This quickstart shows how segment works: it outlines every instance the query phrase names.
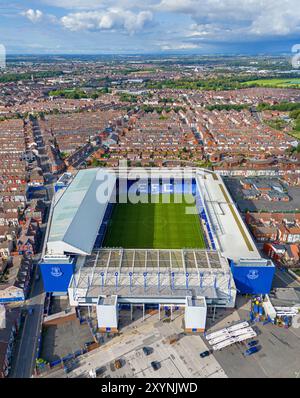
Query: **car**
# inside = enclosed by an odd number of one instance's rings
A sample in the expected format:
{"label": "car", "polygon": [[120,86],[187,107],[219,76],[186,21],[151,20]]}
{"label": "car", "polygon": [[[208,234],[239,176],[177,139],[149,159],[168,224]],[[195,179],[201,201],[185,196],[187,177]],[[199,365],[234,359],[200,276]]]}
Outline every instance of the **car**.
{"label": "car", "polygon": [[106,367],[105,366],[101,366],[103,367],[96,368],[95,371],[97,377],[104,374],[106,370]]}
{"label": "car", "polygon": [[210,355],[210,352],[209,351],[205,351],[201,353],[200,352],[200,357],[203,358],[204,358]]}
{"label": "car", "polygon": [[123,365],[122,361],[119,359],[117,360],[115,360],[114,365],[116,369],[120,369]]}
{"label": "car", "polygon": [[151,367],[154,368],[152,369],[156,371],[161,368],[161,364],[157,361],[152,361],[151,363]]}
{"label": "car", "polygon": [[113,362],[111,363],[110,364],[110,368],[112,372],[115,371],[115,366]]}
{"label": "car", "polygon": [[253,347],[257,345],[259,343],[258,340],[253,340],[255,341],[250,341],[248,344],[249,347]]}
{"label": "car", "polygon": [[244,356],[250,356],[256,353],[260,350],[260,347],[256,346],[254,346],[250,348],[244,352]]}
{"label": "car", "polygon": [[149,355],[154,351],[152,347],[143,347],[143,353],[147,356]]}
{"label": "car", "polygon": [[30,307],[28,310],[29,315],[32,315],[34,311],[34,308]]}

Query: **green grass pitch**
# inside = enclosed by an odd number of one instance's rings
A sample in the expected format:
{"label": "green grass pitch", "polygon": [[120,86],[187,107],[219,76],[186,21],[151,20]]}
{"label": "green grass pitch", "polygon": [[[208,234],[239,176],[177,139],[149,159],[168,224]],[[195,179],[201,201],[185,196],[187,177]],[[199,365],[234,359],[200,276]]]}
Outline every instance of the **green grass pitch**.
{"label": "green grass pitch", "polygon": [[203,232],[198,214],[186,214],[186,207],[194,206],[186,203],[174,203],[175,194],[170,195],[170,203],[162,203],[162,195],[159,195],[159,203],[139,203],[135,204],[129,203],[122,204],[120,203],[116,204],[110,221],[104,241],[103,247],[141,248],[168,249],[197,248],[201,249],[206,247]]}

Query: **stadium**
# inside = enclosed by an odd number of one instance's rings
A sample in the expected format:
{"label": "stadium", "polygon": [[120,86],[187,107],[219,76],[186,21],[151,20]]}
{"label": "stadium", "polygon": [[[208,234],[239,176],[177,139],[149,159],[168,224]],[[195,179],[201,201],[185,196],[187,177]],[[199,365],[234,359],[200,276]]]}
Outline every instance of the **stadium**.
{"label": "stadium", "polygon": [[99,329],[103,331],[118,331],[118,311],[124,307],[132,312],[135,307],[143,308],[143,315],[148,308],[157,310],[160,318],[161,309],[168,309],[172,312],[183,307],[185,312],[184,321],[186,331],[204,331],[208,307],[234,308],[237,293],[264,294],[270,292],[275,267],[270,260],[262,259],[220,176],[210,171],[198,168],[191,169],[141,168],[132,169],[122,168],[117,170],[109,169],[86,169],[69,178],[62,177],[56,186],[56,193],[51,208],[43,259],[40,265],[45,290],[55,295],[68,295],[71,306],[96,306]]}

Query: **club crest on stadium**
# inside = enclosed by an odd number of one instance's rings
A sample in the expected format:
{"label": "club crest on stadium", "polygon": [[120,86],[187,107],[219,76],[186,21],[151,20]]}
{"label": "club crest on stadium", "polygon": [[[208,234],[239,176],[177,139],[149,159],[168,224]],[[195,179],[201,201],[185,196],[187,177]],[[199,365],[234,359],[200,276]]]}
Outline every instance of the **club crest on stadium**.
{"label": "club crest on stadium", "polygon": [[52,267],[51,271],[51,275],[54,277],[59,277],[63,275],[63,272],[62,272],[60,267]]}
{"label": "club crest on stadium", "polygon": [[259,277],[259,273],[258,271],[253,269],[254,270],[249,270],[248,275],[247,273],[247,278],[251,280],[254,280],[258,278]]}

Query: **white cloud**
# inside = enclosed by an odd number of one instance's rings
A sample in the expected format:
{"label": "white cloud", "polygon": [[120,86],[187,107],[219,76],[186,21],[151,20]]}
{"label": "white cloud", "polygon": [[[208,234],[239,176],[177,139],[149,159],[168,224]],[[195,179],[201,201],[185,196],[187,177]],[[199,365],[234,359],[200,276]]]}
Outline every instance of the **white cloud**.
{"label": "white cloud", "polygon": [[81,10],[90,11],[100,9],[106,9],[110,7],[119,7],[123,9],[145,9],[154,4],[159,0],[97,0],[39,0],[45,4],[56,7],[63,8],[71,10]]}
{"label": "white cloud", "polygon": [[159,46],[161,50],[185,50],[198,49],[199,47],[199,45],[191,43],[160,43]]}
{"label": "white cloud", "polygon": [[285,36],[295,34],[300,31],[300,13],[299,0],[282,0],[280,1],[268,0],[170,0],[162,0],[154,7],[156,11],[170,12],[189,15],[199,26],[204,26],[209,27],[205,30],[211,35],[215,29],[221,33],[222,29],[227,37],[243,35],[256,38],[260,36]]}
{"label": "white cloud", "polygon": [[43,14],[40,10],[36,9],[37,10],[32,9],[28,9],[28,10],[22,12],[21,14],[26,17],[32,22],[34,23],[40,21],[42,19],[43,15]]}
{"label": "white cloud", "polygon": [[42,2],[48,5],[61,8],[70,9],[95,9],[100,7],[104,4],[102,0],[42,0]]}
{"label": "white cloud", "polygon": [[101,30],[122,29],[131,34],[142,29],[148,22],[152,21],[153,17],[152,13],[149,11],[143,11],[136,13],[116,8],[117,9],[110,9],[104,12],[102,11],[92,11],[71,13],[61,18],[61,24],[67,29],[72,31],[89,30]]}

